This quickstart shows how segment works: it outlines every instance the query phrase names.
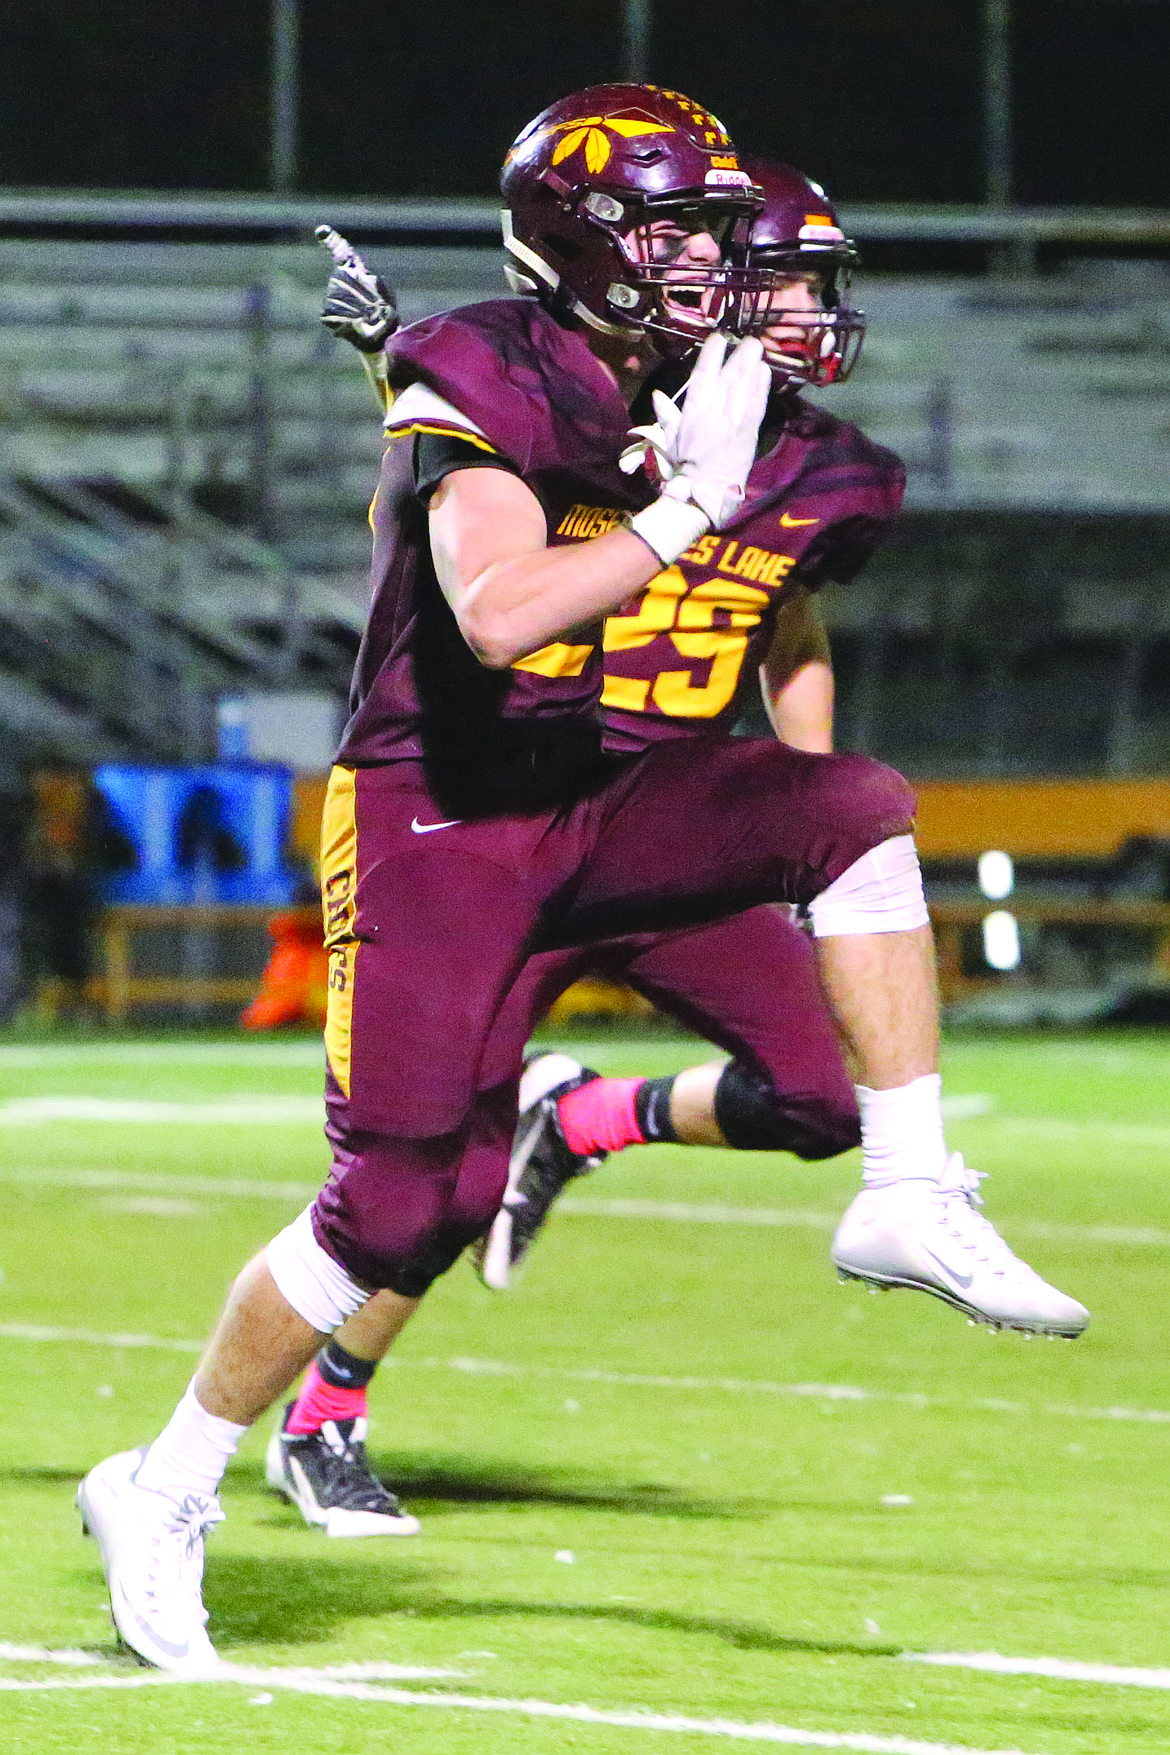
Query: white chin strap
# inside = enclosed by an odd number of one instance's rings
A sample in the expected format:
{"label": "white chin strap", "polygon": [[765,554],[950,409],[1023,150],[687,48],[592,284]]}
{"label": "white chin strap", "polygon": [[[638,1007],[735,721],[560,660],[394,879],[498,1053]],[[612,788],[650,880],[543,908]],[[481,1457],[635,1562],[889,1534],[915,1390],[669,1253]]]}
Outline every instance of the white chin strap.
{"label": "white chin strap", "polygon": [[504,266],[504,276],[511,291],[517,294],[532,295],[538,292],[538,284],[528,275],[520,271],[511,262],[506,262]]}
{"label": "white chin strap", "polygon": [[[522,272],[509,263],[505,265],[505,276],[514,293],[538,293],[542,284],[554,291],[561,287],[560,277],[536,251],[515,236],[509,211],[505,208],[501,213],[501,224],[505,251],[519,262],[528,273]],[[615,338],[633,337],[641,333],[636,327],[611,322],[599,317],[571,295],[567,300],[572,313],[594,331]]]}
{"label": "white chin strap", "polygon": [[[536,277],[530,290],[537,291],[540,283],[544,283],[550,290],[556,290],[560,283],[560,277],[532,248],[515,237],[510,211],[504,208],[501,212],[501,226],[505,251],[531,272],[527,275],[518,275],[519,280],[527,280],[532,276]],[[516,269],[511,269],[512,274],[516,274]],[[504,272],[511,268],[510,263]]]}

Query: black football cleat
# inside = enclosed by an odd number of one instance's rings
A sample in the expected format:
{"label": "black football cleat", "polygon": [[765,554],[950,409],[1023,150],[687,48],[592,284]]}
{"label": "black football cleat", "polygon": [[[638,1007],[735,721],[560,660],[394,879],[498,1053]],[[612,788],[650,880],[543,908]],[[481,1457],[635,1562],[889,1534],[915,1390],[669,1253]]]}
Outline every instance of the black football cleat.
{"label": "black football cleat", "polygon": [[487,1234],[474,1245],[472,1252],[480,1278],[492,1290],[508,1289],[513,1271],[524,1259],[566,1183],[597,1168],[609,1154],[602,1152],[589,1155],[572,1152],[564,1138],[557,1105],[564,1095],[598,1079],[601,1075],[556,1050],[535,1055],[527,1064],[519,1086],[520,1110],[503,1203]]}
{"label": "black football cleat", "polygon": [[[419,1533],[419,1520],[407,1512],[370,1469],[365,1452],[366,1418],[326,1421],[318,1432],[296,1436],[279,1427],[272,1435],[266,1451],[267,1484],[299,1508],[306,1522],[323,1528],[328,1537],[350,1537],[381,1535],[409,1536]],[[284,1421],[294,1404],[285,1408]]]}

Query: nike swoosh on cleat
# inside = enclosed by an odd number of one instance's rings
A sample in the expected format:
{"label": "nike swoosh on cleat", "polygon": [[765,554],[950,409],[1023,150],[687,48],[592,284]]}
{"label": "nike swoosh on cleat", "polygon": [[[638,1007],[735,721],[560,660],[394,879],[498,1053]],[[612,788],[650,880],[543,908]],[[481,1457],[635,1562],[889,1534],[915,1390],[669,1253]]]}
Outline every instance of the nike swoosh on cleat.
{"label": "nike swoosh on cleat", "polygon": [[169,1657],[178,1660],[188,1657],[190,1648],[188,1640],[179,1645],[168,1641],[146,1623],[129,1602],[124,1592],[119,1585],[119,1594],[124,1605],[134,1622],[146,1639]]}
{"label": "nike swoosh on cleat", "polygon": [[450,821],[425,824],[420,823],[417,817],[412,820],[411,827],[413,833],[423,834],[453,826],[458,826],[463,819],[455,819]]}
{"label": "nike swoosh on cleat", "polygon": [[796,518],[784,511],[779,518],[780,525],[785,528],[792,528],[817,524],[821,521],[816,518]]}
{"label": "nike swoosh on cleat", "polygon": [[973,1278],[973,1271],[964,1275],[959,1273],[939,1257],[927,1245],[920,1245],[926,1254],[942,1268],[947,1277],[963,1290],[967,1289],[971,1286]]}

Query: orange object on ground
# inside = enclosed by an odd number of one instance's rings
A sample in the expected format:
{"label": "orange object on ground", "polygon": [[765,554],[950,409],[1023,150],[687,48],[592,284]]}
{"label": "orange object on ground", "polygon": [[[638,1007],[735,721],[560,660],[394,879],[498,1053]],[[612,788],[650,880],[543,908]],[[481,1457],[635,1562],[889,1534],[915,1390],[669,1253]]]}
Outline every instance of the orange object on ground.
{"label": "orange object on ground", "polygon": [[301,1023],[323,1026],[327,997],[328,961],[320,919],[306,920],[303,915],[287,912],[274,915],[267,928],[274,944],[256,997],[241,1015],[240,1022],[245,1029],[260,1031]]}

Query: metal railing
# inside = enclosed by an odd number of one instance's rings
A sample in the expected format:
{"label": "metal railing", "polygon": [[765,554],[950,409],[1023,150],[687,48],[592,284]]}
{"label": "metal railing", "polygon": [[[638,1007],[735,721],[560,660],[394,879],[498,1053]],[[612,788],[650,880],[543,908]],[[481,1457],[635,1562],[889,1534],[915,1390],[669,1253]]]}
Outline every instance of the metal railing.
{"label": "metal railing", "polygon": [[[164,191],[97,191],[0,187],[0,231],[16,235],[26,228],[76,228],[79,236],[97,229],[180,234],[216,232],[285,241],[308,241],[322,217],[362,235],[499,240],[499,202],[490,198],[358,198],[342,195],[276,196],[223,193],[196,194]],[[1170,247],[1170,210],[1157,208],[996,206],[988,204],[910,204],[846,202],[839,209],[846,229],[861,242],[960,243],[1021,247],[1033,253],[1044,246],[1083,248],[1146,246],[1156,251]]]}

